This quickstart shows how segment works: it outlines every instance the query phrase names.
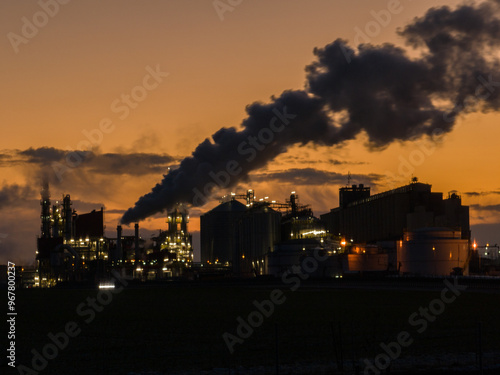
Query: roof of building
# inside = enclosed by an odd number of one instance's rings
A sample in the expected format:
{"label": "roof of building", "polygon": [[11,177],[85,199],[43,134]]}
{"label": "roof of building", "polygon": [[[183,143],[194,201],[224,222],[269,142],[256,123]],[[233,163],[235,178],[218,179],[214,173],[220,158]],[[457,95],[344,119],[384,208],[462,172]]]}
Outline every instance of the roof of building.
{"label": "roof of building", "polygon": [[226,202],[222,203],[210,211],[208,212],[242,212],[246,210],[248,208],[244,204],[236,200],[231,200]]}

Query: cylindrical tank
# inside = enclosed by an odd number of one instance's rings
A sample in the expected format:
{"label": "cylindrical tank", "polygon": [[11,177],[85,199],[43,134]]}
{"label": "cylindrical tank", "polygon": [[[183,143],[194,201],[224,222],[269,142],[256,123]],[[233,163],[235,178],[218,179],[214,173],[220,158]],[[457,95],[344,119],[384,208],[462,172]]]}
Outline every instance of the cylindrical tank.
{"label": "cylindrical tank", "polygon": [[453,272],[453,268],[459,267],[465,270],[469,246],[468,240],[461,239],[461,231],[456,231],[445,228],[425,228],[405,233],[402,241],[398,242],[398,261],[400,273],[404,273],[424,275],[449,275]]}

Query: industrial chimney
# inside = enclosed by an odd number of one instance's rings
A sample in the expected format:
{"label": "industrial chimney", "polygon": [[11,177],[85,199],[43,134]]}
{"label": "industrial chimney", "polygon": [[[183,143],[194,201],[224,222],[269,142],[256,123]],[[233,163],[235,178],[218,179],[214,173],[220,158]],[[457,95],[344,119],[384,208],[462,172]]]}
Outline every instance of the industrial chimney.
{"label": "industrial chimney", "polygon": [[137,263],[140,259],[139,240],[139,224],[137,223],[135,223],[135,260]]}
{"label": "industrial chimney", "polygon": [[122,244],[122,227],[123,226],[119,225],[117,227],[117,238],[115,254],[114,253],[113,261],[116,262],[123,259]]}

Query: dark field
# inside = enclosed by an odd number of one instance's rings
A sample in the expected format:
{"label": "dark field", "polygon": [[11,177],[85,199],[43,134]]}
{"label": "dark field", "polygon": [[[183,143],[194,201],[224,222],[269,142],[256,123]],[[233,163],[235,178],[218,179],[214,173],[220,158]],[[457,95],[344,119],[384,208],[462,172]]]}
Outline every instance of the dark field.
{"label": "dark field", "polygon": [[[217,373],[235,374],[251,367],[268,366],[273,371],[276,359],[276,331],[277,327],[279,360],[284,375],[294,367],[310,366],[310,373],[334,373],[312,369],[317,367],[334,369],[343,360],[346,370],[367,357],[372,361],[382,350],[379,343],[395,341],[399,332],[407,330],[413,341],[393,363],[393,369],[409,367],[415,369],[428,367],[431,360],[437,359],[436,367],[464,366],[478,351],[478,321],[482,322],[481,348],[485,353],[500,352],[500,294],[467,290],[446,306],[445,310],[420,334],[408,321],[410,315],[440,296],[443,283],[436,283],[434,291],[392,289],[372,290],[364,288],[333,289],[328,285],[303,285],[293,293],[287,285],[223,284],[175,284],[153,288],[133,287],[113,296],[112,301],[88,323],[89,313],[77,314],[77,307],[90,297],[95,298],[99,291],[94,289],[17,290],[17,329],[16,346],[18,363],[31,367],[32,349],[42,352],[44,345],[50,342],[47,334],[61,332],[69,321],[75,321],[82,330],[55,358],[49,361],[42,374],[126,374],[134,372],[162,374],[209,371]],[[282,289],[287,299],[242,343],[234,345],[234,354],[230,354],[222,336],[226,332],[236,335],[237,317],[241,316],[246,321],[249,314],[256,309],[252,302],[267,299],[274,288]],[[8,373],[19,373],[8,367]]]}

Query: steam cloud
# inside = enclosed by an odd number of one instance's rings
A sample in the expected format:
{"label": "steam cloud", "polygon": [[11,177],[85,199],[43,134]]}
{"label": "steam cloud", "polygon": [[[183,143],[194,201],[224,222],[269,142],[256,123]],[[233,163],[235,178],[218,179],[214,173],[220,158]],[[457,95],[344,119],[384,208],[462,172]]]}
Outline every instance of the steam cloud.
{"label": "steam cloud", "polygon": [[[461,6],[453,10],[448,7],[433,8],[399,32],[414,53],[419,53],[419,57],[410,58],[405,50],[390,44],[379,46],[363,44],[355,50],[348,46],[346,41],[339,39],[324,47],[315,49],[316,61],[306,67],[307,78],[305,90],[285,91],[268,104],[254,103],[247,107],[247,117],[242,123],[242,129],[222,128],[212,135],[213,143],[208,139],[198,145],[190,157],[183,159],[178,169],[172,170],[147,194],[138,199],[134,207],[127,210],[120,221],[125,224],[140,220],[171,207],[179,201],[202,206],[206,201],[199,196],[209,194],[215,190],[214,175],[227,170],[229,161],[235,161],[231,168],[238,171],[223,183],[221,187],[231,187],[246,179],[251,171],[262,167],[293,145],[312,143],[319,145],[340,145],[364,132],[368,138],[368,148],[381,149],[396,141],[412,140],[424,136],[435,137],[451,131],[458,115],[465,112],[498,110],[500,106],[500,83],[491,75],[499,70],[499,61],[495,54],[500,42],[499,0],[479,4]],[[285,130],[275,134],[269,143],[251,147],[251,140],[259,139],[259,132],[270,127],[271,121],[276,117],[287,125]]]}

